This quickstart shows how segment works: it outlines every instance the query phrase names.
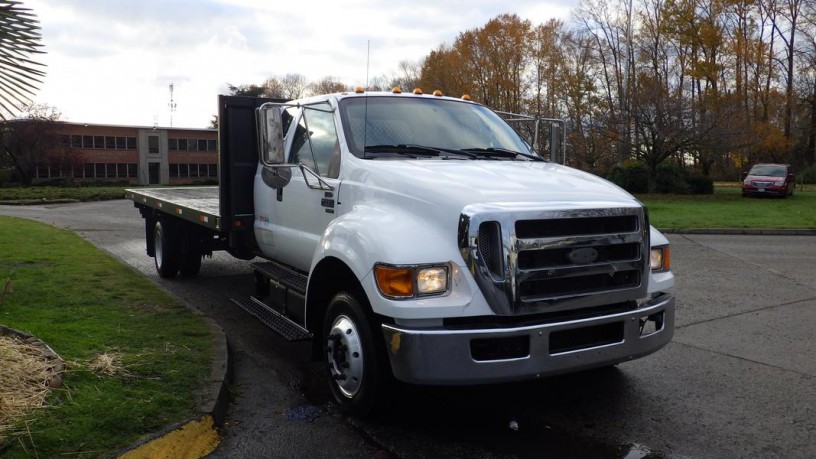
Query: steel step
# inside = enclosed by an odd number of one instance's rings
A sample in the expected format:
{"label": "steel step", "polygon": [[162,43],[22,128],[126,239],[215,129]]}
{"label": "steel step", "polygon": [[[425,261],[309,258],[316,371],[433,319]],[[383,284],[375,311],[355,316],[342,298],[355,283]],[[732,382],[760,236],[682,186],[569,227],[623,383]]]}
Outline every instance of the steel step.
{"label": "steel step", "polygon": [[303,295],[307,294],[306,293],[308,277],[307,276],[292,270],[273,262],[252,263],[252,268],[280,284]]}
{"label": "steel step", "polygon": [[257,318],[274,331],[289,341],[303,341],[312,339],[313,335],[307,330],[256,298],[251,296],[249,299],[232,299],[232,302]]}

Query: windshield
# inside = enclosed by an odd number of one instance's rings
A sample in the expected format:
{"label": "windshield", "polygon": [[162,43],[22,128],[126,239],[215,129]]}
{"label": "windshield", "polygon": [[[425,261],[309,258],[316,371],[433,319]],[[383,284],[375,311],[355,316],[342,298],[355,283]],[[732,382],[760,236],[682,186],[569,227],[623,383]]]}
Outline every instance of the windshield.
{"label": "windshield", "polygon": [[[480,105],[452,100],[442,99],[403,97],[386,97],[347,98],[341,101],[339,106],[345,135],[351,152],[358,157],[365,157],[365,147],[402,146],[419,146],[451,150],[472,150],[476,149],[505,150],[527,154],[532,152],[519,135],[493,112]],[[432,157],[417,155],[416,157]]]}
{"label": "windshield", "polygon": [[770,165],[756,165],[751,168],[749,175],[763,176],[776,177],[786,177],[786,168],[782,166]]}

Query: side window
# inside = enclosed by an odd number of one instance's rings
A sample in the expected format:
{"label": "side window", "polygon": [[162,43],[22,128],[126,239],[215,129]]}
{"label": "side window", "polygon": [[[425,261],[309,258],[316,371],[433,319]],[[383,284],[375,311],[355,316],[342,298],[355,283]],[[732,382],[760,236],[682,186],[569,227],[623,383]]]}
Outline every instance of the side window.
{"label": "side window", "polygon": [[294,132],[289,163],[296,163],[305,165],[321,176],[335,178],[339,176],[340,149],[332,113],[328,104],[319,105],[305,108]]}

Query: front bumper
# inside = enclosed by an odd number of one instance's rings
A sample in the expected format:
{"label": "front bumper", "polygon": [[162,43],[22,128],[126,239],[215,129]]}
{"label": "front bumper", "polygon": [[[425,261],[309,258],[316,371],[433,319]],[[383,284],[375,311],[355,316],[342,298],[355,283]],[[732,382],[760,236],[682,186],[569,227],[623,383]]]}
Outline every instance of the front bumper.
{"label": "front bumper", "polygon": [[742,189],[742,194],[745,196],[762,196],[760,195],[769,196],[784,196],[788,194],[788,188],[785,186],[775,186],[759,187],[751,185],[744,185]]}
{"label": "front bumper", "polygon": [[[474,329],[434,329],[430,330],[408,329],[386,324],[382,326],[387,350],[395,377],[401,381],[417,384],[463,385],[526,380],[610,365],[651,354],[666,345],[674,335],[675,299],[672,294],[661,294],[635,310],[584,319],[519,327]],[[526,355],[493,360],[474,357],[472,344],[475,340],[483,342],[503,339],[527,342]],[[569,349],[551,349],[556,342],[570,341],[576,343],[582,340],[569,337],[591,336],[595,330],[603,330],[604,339],[618,335],[605,343],[573,346]],[[653,326],[648,333],[642,333],[642,321],[649,317]],[[609,330],[617,330],[610,335]]]}

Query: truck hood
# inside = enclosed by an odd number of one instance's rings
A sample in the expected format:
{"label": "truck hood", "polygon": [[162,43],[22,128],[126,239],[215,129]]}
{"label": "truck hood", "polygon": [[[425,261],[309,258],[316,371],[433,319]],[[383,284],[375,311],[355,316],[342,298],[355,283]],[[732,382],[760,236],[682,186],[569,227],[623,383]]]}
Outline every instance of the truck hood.
{"label": "truck hood", "polygon": [[456,216],[465,205],[499,203],[535,204],[543,208],[603,207],[616,206],[628,207],[641,205],[634,197],[617,186],[594,175],[553,163],[521,161],[459,160],[368,160],[364,169],[358,169],[360,177],[352,177],[352,181],[364,182],[367,187],[380,188],[394,200],[420,201],[433,206],[456,207]]}

